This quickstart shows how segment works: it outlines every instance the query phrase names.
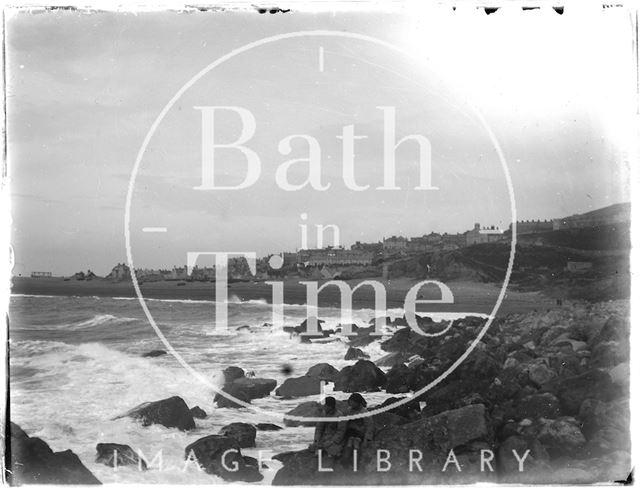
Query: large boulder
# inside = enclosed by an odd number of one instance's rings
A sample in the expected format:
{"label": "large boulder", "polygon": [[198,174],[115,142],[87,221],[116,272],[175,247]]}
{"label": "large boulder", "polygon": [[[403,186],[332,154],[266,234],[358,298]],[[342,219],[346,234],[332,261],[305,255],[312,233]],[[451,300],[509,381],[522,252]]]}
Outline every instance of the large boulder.
{"label": "large boulder", "polygon": [[331,365],[327,363],[320,363],[313,366],[307,371],[306,376],[318,377],[318,379],[333,382],[335,378],[338,373],[337,369]]}
{"label": "large boulder", "polygon": [[539,418],[543,418],[554,419],[560,416],[560,404],[558,399],[552,393],[538,393],[526,396],[515,403],[512,409],[508,411],[508,417],[516,420],[527,419],[535,420]]}
{"label": "large boulder", "polygon": [[386,374],[387,381],[386,388],[386,392],[391,393],[405,393],[411,391],[411,386],[412,370],[403,364],[401,364],[391,368],[391,370]]}
{"label": "large boulder", "polygon": [[369,392],[378,391],[386,385],[386,377],[383,371],[378,368],[373,362],[366,360],[359,360],[356,364],[343,368],[336,377],[334,384],[334,390],[346,392]]}
{"label": "large boulder", "polygon": [[319,402],[313,401],[308,401],[300,404],[285,414],[284,421],[285,426],[293,427],[300,426],[314,426],[315,422],[300,421],[295,419],[289,419],[287,415],[302,417],[318,417],[322,416],[322,406]]}
{"label": "large boulder", "polygon": [[[399,425],[392,425],[377,432],[372,446],[365,448],[361,456],[363,465],[367,470],[366,481],[370,483],[377,482],[397,485],[407,483],[415,484],[420,483],[447,482],[461,480],[466,482],[491,480],[492,474],[480,473],[478,459],[480,450],[491,448],[493,441],[493,435],[487,420],[485,405],[477,404],[444,412],[434,416]],[[389,472],[379,473],[376,469],[376,450],[389,450],[391,460],[397,460]],[[413,449],[422,454],[422,465],[424,473],[412,473],[407,470],[407,454]],[[452,449],[465,470],[459,474],[452,466],[444,473],[442,469]]]}
{"label": "large boulder", "polygon": [[286,379],[284,383],[276,389],[275,395],[287,398],[303,397],[313,395],[321,394],[321,381],[318,377],[306,376]]}
{"label": "large boulder", "polygon": [[628,349],[621,346],[620,342],[614,341],[603,341],[593,347],[589,361],[591,367],[596,368],[611,367],[625,361],[629,361],[629,353]]}
{"label": "large boulder", "polygon": [[529,453],[522,463],[523,472],[528,472],[540,467],[546,467],[549,460],[549,456],[546,450],[540,442],[533,437],[527,437],[518,435],[514,435],[509,437],[500,444],[496,455],[498,466],[502,476],[507,478],[507,482],[514,480],[509,476],[521,477],[520,464],[514,455],[514,451],[519,454],[521,460],[528,449]]}
{"label": "large boulder", "polygon": [[191,430],[195,428],[195,423],[192,415],[185,401],[180,396],[174,396],[169,398],[157,401],[144,403],[137,406],[126,413],[116,418],[129,417],[141,421],[143,426],[148,426],[154,424],[159,424],[169,428],[177,428],[183,431]]}
{"label": "large boulder", "polygon": [[368,354],[362,351],[361,349],[350,346],[347,351],[344,357],[344,360],[353,360],[368,359],[370,358]]}
{"label": "large boulder", "polygon": [[276,379],[258,378],[253,378],[241,377],[243,378],[238,378],[232,381],[230,385],[232,389],[243,392],[248,399],[256,399],[269,396],[271,392],[276,387],[277,383]]}
{"label": "large boulder", "polygon": [[537,438],[545,447],[551,456],[558,455],[572,455],[586,444],[586,440],[579,427],[579,423],[573,418],[567,417],[555,420],[550,420],[543,418],[538,421],[537,432]]}
{"label": "large boulder", "polygon": [[235,366],[229,366],[223,370],[224,379],[226,384],[230,383],[237,379],[245,377],[245,372],[242,368]]}
{"label": "large boulder", "polygon": [[168,353],[164,350],[151,350],[151,351],[143,353],[142,356],[144,358],[153,358],[165,355]]}
{"label": "large boulder", "polygon": [[236,422],[225,426],[220,429],[219,434],[233,438],[238,444],[239,448],[252,448],[256,446],[255,441],[257,428],[250,424],[238,422]]}
{"label": "large boulder", "polygon": [[[367,484],[421,484],[458,477],[455,468],[442,475],[442,468],[450,449],[455,448],[462,465],[479,468],[478,455],[480,448],[490,448],[491,432],[486,420],[486,413],[484,405],[471,405],[460,409],[446,412],[434,417],[419,419],[413,422],[403,424],[400,416],[385,412],[375,422],[384,425],[377,429],[373,443],[364,447],[358,452],[358,472],[353,472],[351,465],[333,464],[333,472],[322,472],[318,470],[318,457],[316,452],[305,450],[298,452],[289,452],[275,456],[284,464],[273,480],[273,485],[319,485],[338,484],[342,485]],[[411,449],[420,450],[423,454],[421,465],[425,472],[407,470],[407,459]],[[377,450],[387,450],[392,463],[389,471],[379,471],[376,466],[376,458]],[[488,478],[492,475],[481,474]],[[328,462],[323,461],[323,467]]]}
{"label": "large boulder", "polygon": [[192,415],[195,419],[204,419],[207,417],[207,413],[201,408],[198,406],[196,406],[192,408],[191,407],[190,411]]}
{"label": "large boulder", "polygon": [[530,380],[537,386],[541,386],[549,382],[556,377],[555,371],[548,366],[544,361],[538,361],[531,363],[528,367],[528,375]]}
{"label": "large boulder", "polygon": [[282,462],[283,466],[276,474],[271,484],[277,486],[302,485],[325,485],[331,483],[332,477],[330,472],[319,471],[318,459],[316,451],[306,450],[295,452],[287,452],[274,456],[273,458]]}
{"label": "large boulder", "polygon": [[257,423],[255,426],[258,431],[279,431],[283,429],[283,428],[277,425],[270,423]]}
{"label": "large boulder", "polygon": [[404,364],[413,354],[398,352],[394,351],[383,356],[378,359],[374,362],[376,366],[381,367],[392,367],[397,365]]}
{"label": "large boulder", "polygon": [[593,398],[607,402],[619,396],[621,393],[620,389],[614,384],[608,372],[598,369],[594,369],[576,376],[566,377],[555,380],[544,386],[544,390],[551,392],[556,395],[560,401],[561,407],[564,413],[570,415],[577,415],[584,400],[588,398]]}
{"label": "large boulder", "polygon": [[82,463],[76,454],[69,450],[58,452],[53,452],[47,443],[39,438],[29,436],[16,424],[10,423],[9,427],[10,445],[10,458],[6,474],[10,485],[35,484],[73,484],[92,485],[101,483]]}
{"label": "large boulder", "polygon": [[375,445],[380,448],[388,449],[392,451],[407,453],[409,449],[421,449],[425,454],[430,453],[437,455],[448,454],[449,450],[459,447],[476,440],[490,441],[492,437],[491,429],[487,421],[487,414],[485,406],[481,404],[474,404],[457,409],[443,412],[434,416],[421,418],[415,421],[397,426],[393,426],[380,431],[375,438]]}
{"label": "large boulder", "polygon": [[221,391],[232,397],[231,399],[221,393],[217,393],[214,397],[214,403],[216,403],[219,408],[230,408],[239,409],[245,407],[234,400],[235,399],[249,404],[251,401],[250,397],[242,389],[231,384],[222,388]]}
{"label": "large boulder", "polygon": [[590,343],[592,346],[602,342],[611,341],[618,341],[624,343],[628,343],[629,339],[629,323],[628,319],[623,319],[612,315],[605,323],[596,335],[590,339]]}
{"label": "large boulder", "polygon": [[[223,370],[225,384],[221,390],[239,400],[248,403],[253,399],[256,399],[269,396],[270,392],[276,387],[277,381],[273,379],[246,377],[245,372],[242,368],[235,366],[230,366]],[[220,407],[239,408],[243,406],[233,400],[226,397],[218,392],[214,398],[214,402]]]}
{"label": "large boulder", "polygon": [[[407,421],[416,419],[420,417],[421,411],[419,402],[415,400],[411,400],[400,405],[392,407],[386,412],[389,412],[398,415],[406,419]],[[403,400],[401,397],[391,397],[386,399],[380,404],[370,408],[371,411],[386,407],[390,405],[394,405]]]}
{"label": "large boulder", "polygon": [[113,443],[98,443],[96,446],[96,462],[105,464],[105,465],[116,468],[120,466],[133,465],[138,467],[138,469],[142,471],[147,469],[146,461],[142,458],[128,445]]}
{"label": "large boulder", "polygon": [[219,435],[210,435],[199,439],[189,445],[185,449],[185,459],[188,461],[193,461],[198,463],[206,473],[218,476],[225,480],[230,481],[257,482],[263,479],[257,467],[245,460],[235,439],[227,436]]}

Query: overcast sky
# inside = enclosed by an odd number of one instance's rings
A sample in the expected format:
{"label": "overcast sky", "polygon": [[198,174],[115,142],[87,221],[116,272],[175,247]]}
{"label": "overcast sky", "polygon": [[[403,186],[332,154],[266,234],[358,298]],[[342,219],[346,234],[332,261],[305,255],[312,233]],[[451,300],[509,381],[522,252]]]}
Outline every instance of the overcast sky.
{"label": "overcast sky", "polygon": [[[515,16],[464,13],[436,19],[413,14],[303,13],[268,15],[234,12],[160,13],[82,13],[63,11],[9,15],[7,27],[8,154],[13,213],[12,237],[18,274],[44,270],[63,275],[89,268],[102,275],[125,259],[124,216],[126,193],[137,153],[155,118],[178,90],[198,72],[229,51],[268,36],[306,30],[328,30],[366,34],[399,47],[406,55],[372,42],[336,36],[306,36],[269,43],[241,53],[203,75],[172,107],[151,138],[137,177],[131,207],[132,250],[136,267],[160,267],[186,263],[187,251],[255,251],[260,255],[300,247],[300,214],[307,213],[307,224],[337,224],[341,231],[341,242],[374,241],[395,234],[414,236],[432,232],[463,232],[476,222],[508,228],[511,217],[506,180],[495,149],[471,106],[477,107],[497,137],[511,172],[519,220],[560,217],[628,200],[625,118],[632,109],[629,97],[635,82],[631,62],[630,21],[622,9],[612,9],[581,22],[549,11]],[[256,119],[256,133],[247,143],[261,158],[260,179],[248,189],[231,191],[196,190],[202,173],[201,113],[196,106],[234,106],[248,109]],[[379,106],[395,106],[397,139],[413,134],[422,134],[431,141],[434,190],[417,191],[417,144],[408,141],[397,149],[398,191],[382,191],[383,119]],[[306,142],[294,141],[288,156],[277,150],[280,140],[296,133],[313,137],[321,147],[322,182],[332,184],[328,191],[285,192],[275,184],[276,169],[288,160],[308,156]],[[347,189],[342,179],[341,129],[352,124],[360,137],[355,146],[356,183],[371,186],[362,193]],[[220,151],[219,182],[237,185],[244,177],[246,165],[238,150]],[[229,143],[240,135],[239,117],[224,112],[216,122],[216,141]],[[289,177],[293,184],[305,180],[304,165],[294,165]],[[167,233],[142,233],[142,227],[167,227]]]}

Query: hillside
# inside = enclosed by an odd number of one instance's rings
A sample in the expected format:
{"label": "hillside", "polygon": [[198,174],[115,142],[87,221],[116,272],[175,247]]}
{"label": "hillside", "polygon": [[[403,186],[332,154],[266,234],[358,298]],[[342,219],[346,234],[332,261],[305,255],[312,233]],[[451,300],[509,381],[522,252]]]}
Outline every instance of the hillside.
{"label": "hillside", "polygon": [[[512,289],[524,291],[541,291],[558,298],[594,300],[605,300],[628,297],[630,280],[629,271],[629,227],[625,225],[611,225],[582,229],[568,229],[523,236],[516,246],[516,252],[510,285]],[[452,251],[429,253],[398,260],[388,265],[390,277],[411,276],[418,278],[431,278],[445,281],[465,280],[500,283],[504,280],[510,253],[509,241],[476,245]],[[591,268],[578,272],[566,270],[568,262],[587,262]]]}

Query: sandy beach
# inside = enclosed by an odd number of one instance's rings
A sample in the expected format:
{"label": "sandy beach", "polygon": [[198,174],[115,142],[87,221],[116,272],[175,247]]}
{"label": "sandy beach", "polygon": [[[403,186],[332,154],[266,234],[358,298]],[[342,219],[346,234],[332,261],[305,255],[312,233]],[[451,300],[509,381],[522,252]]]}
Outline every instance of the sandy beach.
{"label": "sandy beach", "polygon": [[[103,279],[95,279],[88,281],[66,280],[62,278],[39,278],[13,277],[12,294],[115,297],[135,297],[135,291],[130,281],[114,282]],[[452,282],[446,284],[452,291],[454,298],[454,304],[432,304],[420,305],[418,310],[425,312],[471,312],[487,314],[491,312],[499,295],[500,288],[497,284],[472,282]],[[214,284],[207,282],[181,282],[167,281],[143,283],[140,288],[145,297],[159,299],[214,300]],[[513,291],[508,288],[497,315],[536,310],[547,310],[555,307],[555,301],[540,292],[527,292]],[[242,301],[262,299],[271,304],[272,287],[264,282],[236,282],[229,284],[228,290],[229,298],[236,298]],[[403,278],[384,281],[377,279],[385,286],[387,298],[387,308],[397,308],[403,306],[406,294],[417,282],[413,279]],[[284,283],[284,296],[286,304],[306,304],[306,288],[296,279],[286,279]],[[373,288],[362,286],[353,295],[353,308],[374,308]],[[338,287],[328,287],[319,294],[319,306],[338,306],[340,302]],[[423,299],[439,299],[439,292],[435,286],[423,288],[419,297]],[[347,282],[353,290],[362,280],[352,280]]]}

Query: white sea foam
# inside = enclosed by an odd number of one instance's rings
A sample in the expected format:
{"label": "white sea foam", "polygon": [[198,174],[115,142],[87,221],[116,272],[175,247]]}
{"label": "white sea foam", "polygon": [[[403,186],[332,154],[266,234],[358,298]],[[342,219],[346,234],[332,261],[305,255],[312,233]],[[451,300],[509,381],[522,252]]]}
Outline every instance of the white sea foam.
{"label": "white sea foam", "polygon": [[92,327],[100,326],[104,324],[120,324],[132,322],[139,320],[131,317],[120,317],[110,314],[98,314],[89,319],[73,323],[66,325],[70,329],[82,329]]}

